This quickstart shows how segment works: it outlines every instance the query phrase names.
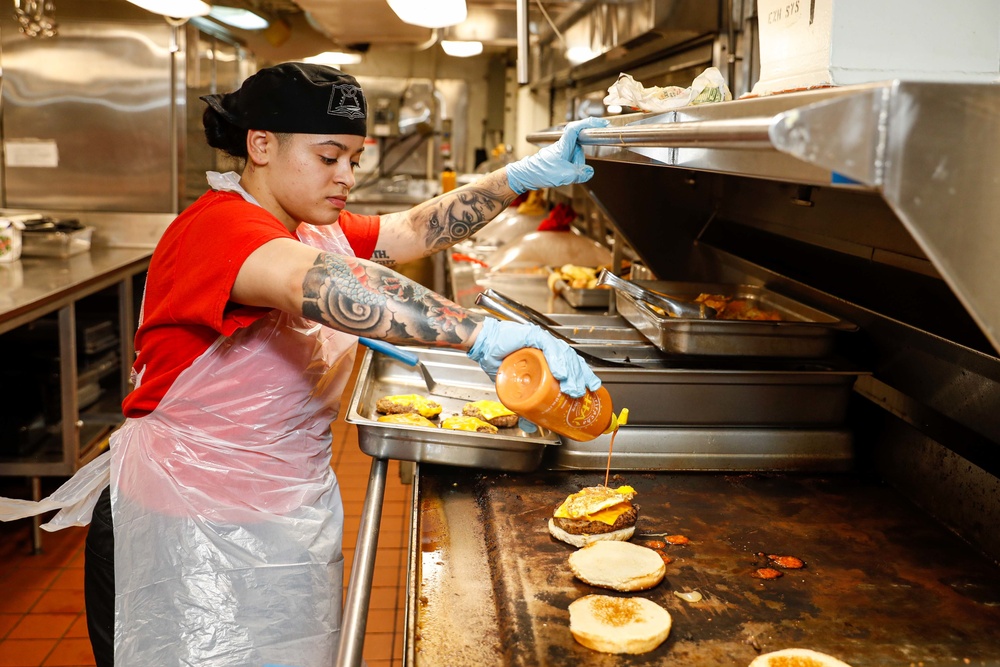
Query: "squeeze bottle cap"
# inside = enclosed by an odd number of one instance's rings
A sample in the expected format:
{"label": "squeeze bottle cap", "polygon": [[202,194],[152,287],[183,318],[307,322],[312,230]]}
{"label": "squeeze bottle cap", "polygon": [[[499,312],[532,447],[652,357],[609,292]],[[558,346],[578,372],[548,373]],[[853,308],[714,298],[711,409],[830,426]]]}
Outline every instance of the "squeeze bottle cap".
{"label": "squeeze bottle cap", "polygon": [[607,434],[616,431],[619,427],[627,424],[627,421],[629,412],[628,408],[623,408],[618,416],[612,413],[611,421],[607,429],[602,433]]}

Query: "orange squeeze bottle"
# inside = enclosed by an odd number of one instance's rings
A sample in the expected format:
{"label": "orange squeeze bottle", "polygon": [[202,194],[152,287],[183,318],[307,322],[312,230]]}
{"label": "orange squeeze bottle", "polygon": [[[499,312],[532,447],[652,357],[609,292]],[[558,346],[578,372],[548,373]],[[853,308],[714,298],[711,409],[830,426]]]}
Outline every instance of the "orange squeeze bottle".
{"label": "orange squeeze bottle", "polygon": [[603,434],[613,432],[618,426],[618,420],[614,413],[611,398],[607,390],[602,387],[595,392],[588,391],[581,398],[573,398],[561,392],[559,381],[552,375],[542,352],[534,348],[523,348],[508,355],[501,364],[496,377],[496,389],[499,400],[509,409],[538,425],[577,441],[589,441]]}

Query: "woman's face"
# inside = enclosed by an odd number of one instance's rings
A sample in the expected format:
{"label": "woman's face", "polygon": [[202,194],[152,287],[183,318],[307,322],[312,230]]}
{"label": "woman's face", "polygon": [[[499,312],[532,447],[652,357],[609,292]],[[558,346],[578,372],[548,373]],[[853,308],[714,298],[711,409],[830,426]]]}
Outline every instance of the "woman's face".
{"label": "woman's face", "polygon": [[277,149],[268,163],[267,184],[276,204],[291,220],[316,225],[327,225],[336,222],[347,201],[349,193],[356,183],[354,172],[358,166],[364,143],[364,136],[347,135],[281,134],[277,136]]}

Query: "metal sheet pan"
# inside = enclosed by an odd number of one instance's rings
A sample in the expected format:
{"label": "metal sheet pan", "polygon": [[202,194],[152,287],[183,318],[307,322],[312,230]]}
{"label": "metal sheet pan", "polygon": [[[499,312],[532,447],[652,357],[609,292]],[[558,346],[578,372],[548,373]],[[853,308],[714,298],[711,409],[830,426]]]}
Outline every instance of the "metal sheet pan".
{"label": "metal sheet pan", "polygon": [[855,325],[759,286],[710,283],[694,283],[659,281],[636,281],[645,288],[692,300],[702,293],[721,294],[750,301],[759,308],[779,311],[782,321],[702,320],[674,318],[659,315],[646,304],[620,292],[615,294],[618,313],[633,325],[661,350],[670,354],[802,358],[818,358],[828,356],[833,352],[835,332],[857,330]]}
{"label": "metal sheet pan", "polygon": [[[561,445],[558,435],[543,428],[533,434],[527,434],[519,428],[500,429],[498,435],[426,428],[378,422],[375,407],[378,399],[386,395],[415,393],[428,395],[421,371],[367,349],[360,366],[350,405],[345,420],[357,426],[360,449],[373,457],[460,466],[522,472],[533,470],[540,464],[546,445]],[[457,386],[467,390],[471,400],[497,400],[493,384],[485,373],[462,352],[414,347],[403,347],[417,355],[439,383]],[[460,413],[465,400],[433,396],[443,407],[442,417]]]}

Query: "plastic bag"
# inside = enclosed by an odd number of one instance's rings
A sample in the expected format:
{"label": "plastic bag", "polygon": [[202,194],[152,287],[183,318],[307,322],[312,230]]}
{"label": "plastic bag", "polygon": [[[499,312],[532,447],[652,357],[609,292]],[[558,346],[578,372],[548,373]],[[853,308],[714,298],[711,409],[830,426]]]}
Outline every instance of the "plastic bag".
{"label": "plastic bag", "polygon": [[625,106],[647,112],[661,112],[691,105],[728,101],[732,100],[732,95],[719,69],[711,66],[697,77],[689,88],[683,88],[676,86],[647,88],[628,74],[621,73],[618,79],[608,90],[608,94],[603,101],[613,113]]}

